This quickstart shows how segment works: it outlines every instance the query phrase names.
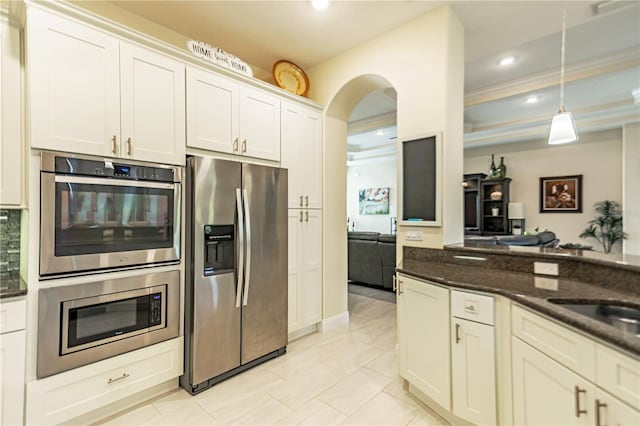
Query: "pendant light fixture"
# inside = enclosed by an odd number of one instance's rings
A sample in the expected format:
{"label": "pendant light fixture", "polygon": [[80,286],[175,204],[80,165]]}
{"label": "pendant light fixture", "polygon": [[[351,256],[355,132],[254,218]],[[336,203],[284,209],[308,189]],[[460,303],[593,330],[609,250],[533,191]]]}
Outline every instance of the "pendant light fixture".
{"label": "pendant light fixture", "polygon": [[560,107],[558,113],[552,119],[548,142],[550,144],[562,144],[577,141],[578,136],[572,113],[564,111],[564,77],[565,55],[566,31],[566,9],[563,4],[562,27],[561,56],[560,83]]}

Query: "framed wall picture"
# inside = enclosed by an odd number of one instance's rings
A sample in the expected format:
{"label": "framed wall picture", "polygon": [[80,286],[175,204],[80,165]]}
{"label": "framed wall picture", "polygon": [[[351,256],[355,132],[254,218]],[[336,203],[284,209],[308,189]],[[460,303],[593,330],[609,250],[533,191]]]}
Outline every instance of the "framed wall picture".
{"label": "framed wall picture", "polygon": [[359,190],[359,215],[384,215],[389,214],[389,187],[382,188],[372,188]]}
{"label": "framed wall picture", "polygon": [[582,175],[572,175],[574,176],[540,177],[540,213],[582,213]]}

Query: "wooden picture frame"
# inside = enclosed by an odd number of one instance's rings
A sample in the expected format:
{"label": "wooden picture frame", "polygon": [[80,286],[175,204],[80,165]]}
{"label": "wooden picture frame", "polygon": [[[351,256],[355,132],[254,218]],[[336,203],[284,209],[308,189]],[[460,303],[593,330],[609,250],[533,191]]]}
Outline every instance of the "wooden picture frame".
{"label": "wooden picture frame", "polygon": [[569,176],[540,177],[540,213],[582,213],[582,181],[583,175],[573,175]]}

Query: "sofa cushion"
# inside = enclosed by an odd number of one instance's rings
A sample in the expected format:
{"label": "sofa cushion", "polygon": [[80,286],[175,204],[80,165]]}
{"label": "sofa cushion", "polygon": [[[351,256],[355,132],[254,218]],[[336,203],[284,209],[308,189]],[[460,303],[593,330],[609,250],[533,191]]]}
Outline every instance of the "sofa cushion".
{"label": "sofa cushion", "polygon": [[353,240],[358,240],[377,241],[380,234],[379,232],[348,232],[348,239]]}
{"label": "sofa cushion", "polygon": [[520,235],[516,236],[501,236],[496,238],[498,243],[498,244],[512,246],[536,246],[540,244],[540,241],[536,235]]}
{"label": "sofa cushion", "polygon": [[378,237],[378,241],[381,242],[386,243],[390,243],[395,244],[396,242],[396,235],[390,234],[380,234]]}

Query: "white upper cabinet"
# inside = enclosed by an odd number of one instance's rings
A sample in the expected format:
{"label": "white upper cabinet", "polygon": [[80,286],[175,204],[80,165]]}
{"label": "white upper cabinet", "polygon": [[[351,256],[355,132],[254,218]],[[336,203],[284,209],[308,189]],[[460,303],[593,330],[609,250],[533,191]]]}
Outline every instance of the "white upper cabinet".
{"label": "white upper cabinet", "polygon": [[121,155],[147,161],[183,164],[185,160],[185,68],[182,63],[149,50],[125,43],[120,44],[121,84],[121,98],[123,151]]}
{"label": "white upper cabinet", "polygon": [[74,21],[34,9],[29,11],[27,18],[27,44],[31,147],[113,157],[124,157],[164,163],[185,164],[184,134],[184,64],[147,49],[135,47],[101,31]]}
{"label": "white upper cabinet", "polygon": [[238,117],[239,91],[238,84],[228,79],[206,71],[187,66],[187,145],[196,148],[233,154],[239,153],[239,121]]}
{"label": "white upper cabinet", "polygon": [[249,87],[214,73],[201,70],[190,66],[187,71],[187,145],[195,148],[280,162],[280,98],[261,90]]}
{"label": "white upper cabinet", "polygon": [[18,206],[22,204],[23,170],[23,146],[21,126],[21,113],[22,109],[21,96],[20,47],[20,32],[16,27],[9,25],[0,15],[0,151],[0,205],[7,206]]}
{"label": "white upper cabinet", "polygon": [[289,208],[322,208],[322,177],[323,155],[322,118],[320,112],[306,107],[289,102],[283,102],[282,109],[282,167],[289,169]]}

